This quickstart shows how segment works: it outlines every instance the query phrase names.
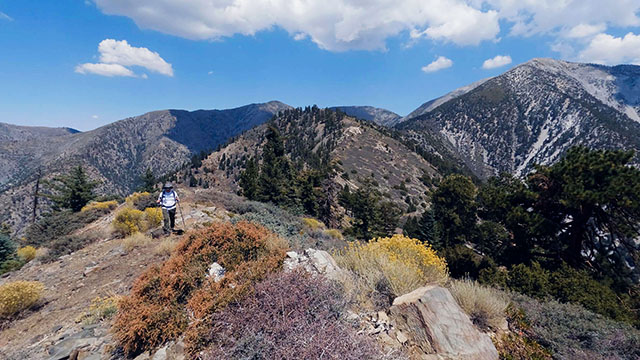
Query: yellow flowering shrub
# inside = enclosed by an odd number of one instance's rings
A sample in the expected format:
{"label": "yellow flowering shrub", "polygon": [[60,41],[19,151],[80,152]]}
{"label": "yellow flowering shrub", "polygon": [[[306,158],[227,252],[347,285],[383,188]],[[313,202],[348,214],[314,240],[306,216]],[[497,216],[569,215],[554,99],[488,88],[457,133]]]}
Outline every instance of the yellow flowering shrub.
{"label": "yellow flowering shrub", "polygon": [[367,243],[356,242],[350,243],[348,247],[342,251],[337,253],[335,259],[342,268],[350,270],[354,273],[360,289],[366,292],[365,296],[370,297],[373,293],[380,292],[381,286],[386,288],[389,293],[385,296],[396,297],[402,295],[422,286],[432,283],[444,284],[448,278],[448,269],[445,259],[438,256],[430,246],[422,243],[418,240],[401,235],[394,235],[390,237],[374,239]]}
{"label": "yellow flowering shrub", "polygon": [[325,225],[321,222],[313,218],[304,217],[303,219],[302,217],[302,221],[305,226],[311,230],[317,230],[325,227]]}
{"label": "yellow flowering shrub", "polygon": [[147,208],[144,210],[145,218],[147,225],[149,229],[155,228],[161,226],[163,221],[163,216],[161,208],[157,207],[150,207],[152,208]]}
{"label": "yellow flowering shrub", "polygon": [[114,315],[116,314],[118,308],[118,304],[122,297],[122,296],[115,295],[113,296],[97,297],[93,299],[91,303],[87,312],[80,317],[79,321],[86,325],[94,324],[104,320],[110,319]]}
{"label": "yellow flowering shrub", "polygon": [[106,210],[106,209],[110,210],[114,210],[117,206],[118,205],[117,201],[113,200],[109,201],[97,202],[91,202],[83,207],[80,211],[84,212],[95,209]]}
{"label": "yellow flowering shrub", "polygon": [[34,305],[41,297],[44,290],[44,286],[42,283],[35,281],[14,281],[0,286],[0,316],[6,317],[11,316]]}
{"label": "yellow flowering shrub", "polygon": [[134,193],[125,198],[126,204],[133,205],[145,198],[150,196],[152,195],[148,192],[134,192]]}
{"label": "yellow flowering shrub", "polygon": [[116,232],[123,236],[127,236],[135,233],[141,231],[145,231],[147,227],[145,220],[145,213],[139,210],[130,208],[125,208],[118,212],[113,220],[112,224]]}
{"label": "yellow flowering shrub", "polygon": [[37,250],[32,246],[26,246],[17,250],[17,254],[20,259],[25,263],[26,263],[32,260],[36,257],[36,254]]}

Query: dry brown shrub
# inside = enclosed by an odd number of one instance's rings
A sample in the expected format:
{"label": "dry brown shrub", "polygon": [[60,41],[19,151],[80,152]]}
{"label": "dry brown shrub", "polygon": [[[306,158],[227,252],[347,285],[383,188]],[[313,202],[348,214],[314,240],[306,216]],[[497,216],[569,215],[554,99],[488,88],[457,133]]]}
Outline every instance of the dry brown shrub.
{"label": "dry brown shrub", "polygon": [[[200,333],[206,330],[202,320],[212,312],[222,308],[232,301],[238,301],[252,290],[252,284],[280,268],[286,252],[278,243],[277,237],[261,226],[245,222],[241,222],[237,224],[221,223],[189,233],[183,237],[169,259],[160,265],[154,266],[141,275],[133,284],[132,292],[119,303],[119,309],[114,322],[114,334],[127,356],[132,356],[156,347],[169,340],[177,338],[189,327],[186,344],[190,351],[196,351],[202,347]],[[216,283],[206,277],[208,268],[212,262],[217,262],[228,271],[222,281]]]}

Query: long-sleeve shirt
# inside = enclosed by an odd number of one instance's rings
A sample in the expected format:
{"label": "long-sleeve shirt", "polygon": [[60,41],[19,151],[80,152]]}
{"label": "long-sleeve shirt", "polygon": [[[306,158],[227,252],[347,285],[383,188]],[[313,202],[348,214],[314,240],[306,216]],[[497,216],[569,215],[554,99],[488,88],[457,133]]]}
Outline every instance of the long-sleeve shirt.
{"label": "long-sleeve shirt", "polygon": [[158,198],[158,200],[163,208],[169,210],[175,209],[176,205],[179,200],[179,198],[177,194],[174,190],[172,190],[168,192],[163,190],[160,194]]}

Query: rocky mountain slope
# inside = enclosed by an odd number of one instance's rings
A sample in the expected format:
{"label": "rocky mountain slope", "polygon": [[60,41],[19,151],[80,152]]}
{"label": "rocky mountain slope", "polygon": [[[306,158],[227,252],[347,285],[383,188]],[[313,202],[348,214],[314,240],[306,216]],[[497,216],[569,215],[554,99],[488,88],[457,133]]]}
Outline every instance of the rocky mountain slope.
{"label": "rocky mountain slope", "polygon": [[385,109],[368,106],[337,106],[335,107],[331,107],[332,110],[339,110],[352,117],[374,122],[375,124],[391,127],[401,121],[402,117],[394,112]]}
{"label": "rocky mountain slope", "polygon": [[446,139],[465,162],[479,177],[486,177],[504,170],[521,176],[536,163],[547,164],[554,161],[571,146],[580,144],[597,148],[620,148],[640,150],[640,118],[638,114],[640,101],[640,66],[623,66],[609,67],[597,65],[571,63],[548,59],[534,59],[501,75],[472,86],[471,90],[455,96],[435,107],[426,106],[423,114],[399,124],[397,128],[405,132],[406,136],[420,138],[423,133],[436,134]]}
{"label": "rocky mountain slope", "polygon": [[0,122],[0,142],[13,141],[20,141],[37,139],[48,138],[76,133],[80,132],[74,129],[63,127],[59,128],[55,128],[31,126],[19,126]]}
{"label": "rocky mountain slope", "polygon": [[260,154],[268,125],[276,126],[285,138],[286,153],[290,154],[294,163],[317,161],[321,158],[328,158],[334,169],[332,180],[342,187],[347,184],[353,189],[360,187],[365,179],[373,179],[381,192],[406,209],[405,196],[410,195],[423,200],[418,209],[425,206],[427,201],[425,194],[431,187],[425,181],[441,177],[440,171],[423,157],[413,151],[398,139],[393,138],[386,128],[348,116],[343,117],[329,110],[315,108],[299,109],[283,112],[271,122],[248,131],[220,150],[211,154],[193,174],[198,183],[221,188],[226,191],[238,191],[238,177],[243,170],[247,159]]}
{"label": "rocky mountain slope", "polygon": [[227,110],[200,110],[196,111],[170,110],[157,111],[119,121],[91,131],[36,139],[27,136],[20,140],[0,142],[0,164],[5,165],[0,168],[0,202],[12,205],[4,208],[5,214],[0,214],[0,221],[5,221],[16,228],[21,228],[29,209],[33,185],[39,168],[45,178],[64,171],[77,164],[82,164],[92,177],[102,181],[101,191],[125,195],[138,185],[139,176],[149,167],[156,175],[162,175],[177,169],[190,159],[193,154],[213,149],[242,132],[265,122],[278,112],[290,106],[275,101],[263,104],[254,104]]}

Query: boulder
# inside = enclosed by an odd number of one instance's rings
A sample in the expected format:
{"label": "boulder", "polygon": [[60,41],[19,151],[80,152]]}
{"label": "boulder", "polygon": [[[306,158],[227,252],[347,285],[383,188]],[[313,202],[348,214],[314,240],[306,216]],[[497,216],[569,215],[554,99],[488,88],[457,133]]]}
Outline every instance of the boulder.
{"label": "boulder", "polygon": [[415,357],[424,359],[471,360],[495,360],[499,358],[498,353],[490,338],[475,328],[468,316],[464,313],[448,290],[439,286],[425,286],[395,299],[390,310],[390,318],[393,325],[397,330],[397,336],[401,334],[402,340],[398,338],[399,342],[406,343],[413,352],[421,355]]}
{"label": "boulder", "polygon": [[310,273],[315,274],[321,274],[332,280],[339,280],[343,272],[339,267],[331,255],[326,251],[309,248],[302,253],[298,253],[293,251],[287,252],[287,257],[284,262],[285,269],[290,270],[301,267]]}

